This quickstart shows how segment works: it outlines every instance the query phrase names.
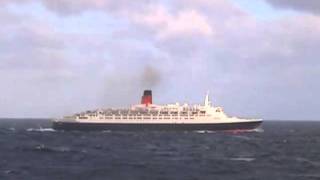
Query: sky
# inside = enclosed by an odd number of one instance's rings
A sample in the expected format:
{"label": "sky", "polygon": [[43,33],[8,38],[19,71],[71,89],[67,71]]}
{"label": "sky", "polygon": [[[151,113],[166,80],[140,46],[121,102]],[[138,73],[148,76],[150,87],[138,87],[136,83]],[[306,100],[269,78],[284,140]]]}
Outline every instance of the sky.
{"label": "sky", "polygon": [[0,7],[0,117],[20,118],[25,117],[57,117],[85,110],[103,107],[128,107],[139,102],[143,89],[152,89],[155,103],[161,104],[179,102],[202,103],[206,92],[210,91],[213,104],[224,107],[225,112],[233,116],[293,120],[320,120],[320,50],[320,1],[316,0],[197,0],[140,0],[136,1],[124,0],[0,0]]}

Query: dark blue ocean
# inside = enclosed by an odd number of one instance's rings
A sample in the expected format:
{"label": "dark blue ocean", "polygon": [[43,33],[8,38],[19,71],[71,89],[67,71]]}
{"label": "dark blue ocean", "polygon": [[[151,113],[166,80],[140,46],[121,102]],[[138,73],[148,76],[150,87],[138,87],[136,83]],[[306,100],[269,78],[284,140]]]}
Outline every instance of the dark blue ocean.
{"label": "dark blue ocean", "polygon": [[129,180],[221,180],[233,180],[237,179],[244,180],[287,180],[320,179],[320,122],[313,122],[303,121],[299,122],[291,121],[265,121],[261,130],[243,133],[205,132],[201,131],[195,132],[112,132],[108,131],[96,132],[74,132],[53,131],[49,120],[41,119],[34,120],[28,119],[0,119],[0,179],[9,180],[21,179],[32,180],[82,180],[96,179]]}

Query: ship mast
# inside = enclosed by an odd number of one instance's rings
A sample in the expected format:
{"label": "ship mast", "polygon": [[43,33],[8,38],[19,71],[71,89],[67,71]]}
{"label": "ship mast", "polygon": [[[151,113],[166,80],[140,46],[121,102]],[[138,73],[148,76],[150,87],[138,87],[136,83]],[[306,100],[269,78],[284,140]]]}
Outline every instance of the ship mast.
{"label": "ship mast", "polygon": [[211,102],[209,98],[209,92],[208,90],[205,98],[204,106],[207,107],[211,107]]}

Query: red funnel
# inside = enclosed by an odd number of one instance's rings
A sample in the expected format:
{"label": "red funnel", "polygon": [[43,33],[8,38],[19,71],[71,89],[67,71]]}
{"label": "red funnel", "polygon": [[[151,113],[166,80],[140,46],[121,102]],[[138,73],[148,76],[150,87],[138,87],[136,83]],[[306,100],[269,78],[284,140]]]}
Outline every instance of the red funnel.
{"label": "red funnel", "polygon": [[141,104],[145,104],[147,106],[150,104],[152,104],[152,91],[150,90],[145,90],[141,99]]}

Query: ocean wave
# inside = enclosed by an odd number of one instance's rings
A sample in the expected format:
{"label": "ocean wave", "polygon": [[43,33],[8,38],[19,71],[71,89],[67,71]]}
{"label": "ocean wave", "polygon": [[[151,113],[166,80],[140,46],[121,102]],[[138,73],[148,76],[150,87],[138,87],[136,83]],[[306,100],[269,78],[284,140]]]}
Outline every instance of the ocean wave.
{"label": "ocean wave", "polygon": [[112,133],[112,131],[110,130],[105,130],[101,131],[101,133]]}
{"label": "ocean wave", "polygon": [[245,140],[250,140],[253,139],[247,136],[244,136],[236,135],[232,137]]}
{"label": "ocean wave", "polygon": [[248,129],[240,130],[242,129],[236,130],[227,130],[222,132],[224,132],[232,134],[245,133],[255,132],[256,133],[261,133],[265,131],[261,128],[257,128],[255,129]]}
{"label": "ocean wave", "polygon": [[296,175],[296,176],[301,178],[316,179],[320,179],[320,174],[315,174],[317,173],[313,174],[306,174]]}
{"label": "ocean wave", "polygon": [[316,167],[320,167],[320,162],[310,160],[306,158],[301,157],[297,157],[295,160],[301,163],[307,163],[311,165]]}
{"label": "ocean wave", "polygon": [[55,130],[51,128],[43,128],[39,127],[41,128],[28,128],[27,131],[30,132],[55,132]]}
{"label": "ocean wave", "polygon": [[6,174],[18,174],[20,172],[16,170],[4,170],[3,172]]}
{"label": "ocean wave", "polygon": [[236,161],[241,161],[250,162],[255,160],[255,158],[247,157],[237,157],[235,158],[229,158],[229,160]]}
{"label": "ocean wave", "polygon": [[35,151],[39,152],[56,153],[70,153],[68,152],[77,153],[85,153],[88,151],[84,150],[79,150],[71,149],[70,147],[64,146],[55,147],[49,146],[42,144],[40,144],[33,147],[23,147],[17,148],[23,151]]}
{"label": "ocean wave", "polygon": [[254,132],[263,133],[264,131],[265,130],[261,128],[257,128],[252,130]]}
{"label": "ocean wave", "polygon": [[201,134],[214,133],[216,133],[216,131],[204,130],[200,130],[196,131],[193,131],[193,132]]}

